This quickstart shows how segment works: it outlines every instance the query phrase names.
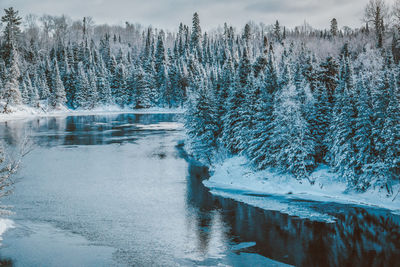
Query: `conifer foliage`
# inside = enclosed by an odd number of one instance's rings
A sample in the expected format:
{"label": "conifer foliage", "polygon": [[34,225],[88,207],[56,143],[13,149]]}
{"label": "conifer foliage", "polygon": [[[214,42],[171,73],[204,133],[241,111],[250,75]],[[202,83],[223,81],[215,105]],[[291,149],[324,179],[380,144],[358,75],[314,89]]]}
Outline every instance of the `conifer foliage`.
{"label": "conifer foliage", "polygon": [[359,29],[340,29],[337,19],[330,19],[331,29],[319,31],[307,24],[291,29],[284,27],[277,21],[268,27],[248,22],[240,32],[227,24],[221,29],[208,32],[202,31],[199,14],[195,13],[190,26],[180,23],[177,33],[126,23],[125,27],[87,24],[88,18],[70,23],[55,16],[42,17],[43,27],[33,17],[22,31],[20,27],[22,20],[13,8],[7,8],[2,18],[3,32],[0,41],[0,112],[12,112],[12,107],[24,104],[37,108],[46,105],[51,108],[92,109],[99,106],[116,105],[124,108],[185,107],[185,127],[187,131],[189,152],[197,159],[211,166],[222,154],[246,156],[256,169],[271,169],[291,173],[295,179],[307,179],[312,183],[310,174],[321,164],[327,165],[349,183],[349,189],[364,190],[374,185],[384,188],[390,195],[392,182],[399,182],[400,172],[400,89],[397,40],[399,25],[391,28],[386,26],[389,13],[382,1],[371,0],[367,7],[365,20],[376,27],[369,29],[367,25]]}

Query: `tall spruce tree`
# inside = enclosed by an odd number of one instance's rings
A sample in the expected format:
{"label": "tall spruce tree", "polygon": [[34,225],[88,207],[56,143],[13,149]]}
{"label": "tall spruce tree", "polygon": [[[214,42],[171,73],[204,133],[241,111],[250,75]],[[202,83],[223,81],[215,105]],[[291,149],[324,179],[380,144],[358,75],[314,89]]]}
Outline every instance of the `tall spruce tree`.
{"label": "tall spruce tree", "polygon": [[18,11],[16,11],[11,7],[7,9],[4,9],[5,15],[1,17],[1,22],[6,24],[3,32],[4,40],[2,50],[2,56],[6,63],[6,65],[11,67],[13,62],[13,57],[18,47],[17,42],[17,38],[21,31],[20,26],[22,18],[18,16]]}
{"label": "tall spruce tree", "polygon": [[18,65],[19,58],[18,53],[16,49],[12,49],[10,58],[10,67],[6,75],[6,78],[4,84],[4,89],[1,95],[5,102],[3,109],[3,112],[7,113],[11,111],[10,106],[17,105],[21,104],[22,102],[21,91],[20,93],[19,87],[20,71]]}
{"label": "tall spruce tree", "polygon": [[62,107],[66,102],[66,95],[65,91],[64,86],[61,80],[57,61],[55,60],[53,66],[54,64],[54,72],[52,82],[52,92],[50,102],[51,106],[56,109]]}

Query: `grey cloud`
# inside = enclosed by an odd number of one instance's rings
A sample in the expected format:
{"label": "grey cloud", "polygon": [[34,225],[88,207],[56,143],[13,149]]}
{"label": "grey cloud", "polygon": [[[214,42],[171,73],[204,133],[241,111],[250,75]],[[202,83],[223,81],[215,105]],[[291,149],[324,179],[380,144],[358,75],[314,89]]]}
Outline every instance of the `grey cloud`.
{"label": "grey cloud", "polygon": [[226,22],[240,28],[250,20],[267,24],[272,23],[277,19],[283,24],[291,27],[302,23],[305,19],[312,25],[316,27],[328,27],[330,18],[336,17],[341,25],[347,25],[356,27],[360,25],[361,13],[368,0],[67,0],[0,0],[0,9],[13,6],[23,15],[31,13],[40,15],[44,13],[55,15],[65,14],[75,19],[79,19],[85,16],[92,16],[97,23],[105,23],[118,24],[127,21],[141,23],[145,25],[151,24],[156,27],[176,29],[180,22],[191,24],[191,17],[194,12],[199,12],[203,29],[213,28]]}
{"label": "grey cloud", "polygon": [[338,7],[348,5],[352,3],[347,0],[307,0],[303,1],[281,0],[265,0],[263,1],[257,0],[252,3],[246,5],[246,10],[257,12],[268,13],[301,13],[314,12],[334,7]]}

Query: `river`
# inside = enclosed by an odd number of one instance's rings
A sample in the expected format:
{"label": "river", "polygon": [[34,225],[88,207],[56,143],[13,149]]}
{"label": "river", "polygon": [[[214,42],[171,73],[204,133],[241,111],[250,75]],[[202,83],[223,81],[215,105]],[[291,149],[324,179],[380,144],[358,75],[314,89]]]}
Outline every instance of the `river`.
{"label": "river", "polygon": [[[32,151],[23,158],[21,167],[15,178],[14,193],[1,200],[3,205],[11,205],[14,214],[7,217],[14,222],[14,227],[3,233],[0,250],[1,263],[6,266],[287,266],[396,266],[400,261],[400,216],[387,210],[334,203],[291,200],[292,207],[303,207],[334,217],[335,221],[320,221],[285,214],[275,210],[260,209],[244,203],[212,195],[201,182],[209,176],[207,169],[192,162],[187,158],[181,144],[184,137],[180,114],[123,114],[58,117],[42,117],[24,121],[18,120],[0,123],[0,132],[2,140],[11,147],[16,146],[26,134],[31,136],[34,144]],[[289,201],[275,196],[254,196],[260,200],[273,203]]]}

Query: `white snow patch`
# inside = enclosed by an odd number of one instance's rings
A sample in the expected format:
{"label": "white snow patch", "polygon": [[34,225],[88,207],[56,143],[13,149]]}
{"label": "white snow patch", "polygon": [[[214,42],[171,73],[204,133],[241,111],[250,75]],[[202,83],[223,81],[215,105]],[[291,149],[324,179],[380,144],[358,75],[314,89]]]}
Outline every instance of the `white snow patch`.
{"label": "white snow patch", "polygon": [[174,122],[159,122],[161,123],[153,124],[132,124],[135,126],[143,130],[176,130],[183,129],[183,125],[182,123]]}
{"label": "white snow patch", "polygon": [[[301,199],[319,201],[323,201],[372,206],[389,209],[394,213],[400,213],[400,196],[394,199],[394,196],[388,197],[384,191],[371,189],[364,193],[350,192],[346,192],[346,183],[339,180],[337,175],[329,171],[328,166],[321,166],[311,175],[311,179],[315,180],[315,184],[311,185],[308,181],[302,181],[301,183],[292,176],[287,174],[282,174],[273,170],[255,171],[245,157],[236,156],[228,159],[213,167],[213,173],[209,180],[203,182],[206,187],[210,188],[212,193],[232,198],[266,209],[280,210],[286,213],[302,217],[305,216],[313,216],[318,214],[302,214],[304,212],[297,210],[290,210],[286,203],[272,203],[269,198],[268,203],[247,195],[240,194],[240,192],[244,193],[277,195]],[[398,184],[394,186],[394,192],[398,192],[400,185]],[[299,211],[301,214],[295,214]],[[239,191],[235,193],[234,190]]]}
{"label": "white snow patch", "polygon": [[139,114],[161,114],[182,113],[185,111],[180,108],[156,108],[140,109],[122,108],[118,106],[114,105],[106,106],[100,106],[90,110],[78,109],[75,110],[69,109],[63,106],[56,109],[49,109],[44,106],[38,108],[34,108],[23,105],[15,106],[11,108],[11,113],[0,113],[0,122],[23,119],[29,119],[37,117],[61,117],[74,116],[97,115],[118,114],[122,113]]}
{"label": "white snow patch", "polygon": [[256,242],[243,242],[238,244],[237,244],[233,246],[232,246],[231,250],[240,250],[255,246],[256,244]]}
{"label": "white snow patch", "polygon": [[0,218],[0,243],[3,239],[2,240],[2,236],[8,229],[15,228],[14,222],[12,220],[8,219]]}

